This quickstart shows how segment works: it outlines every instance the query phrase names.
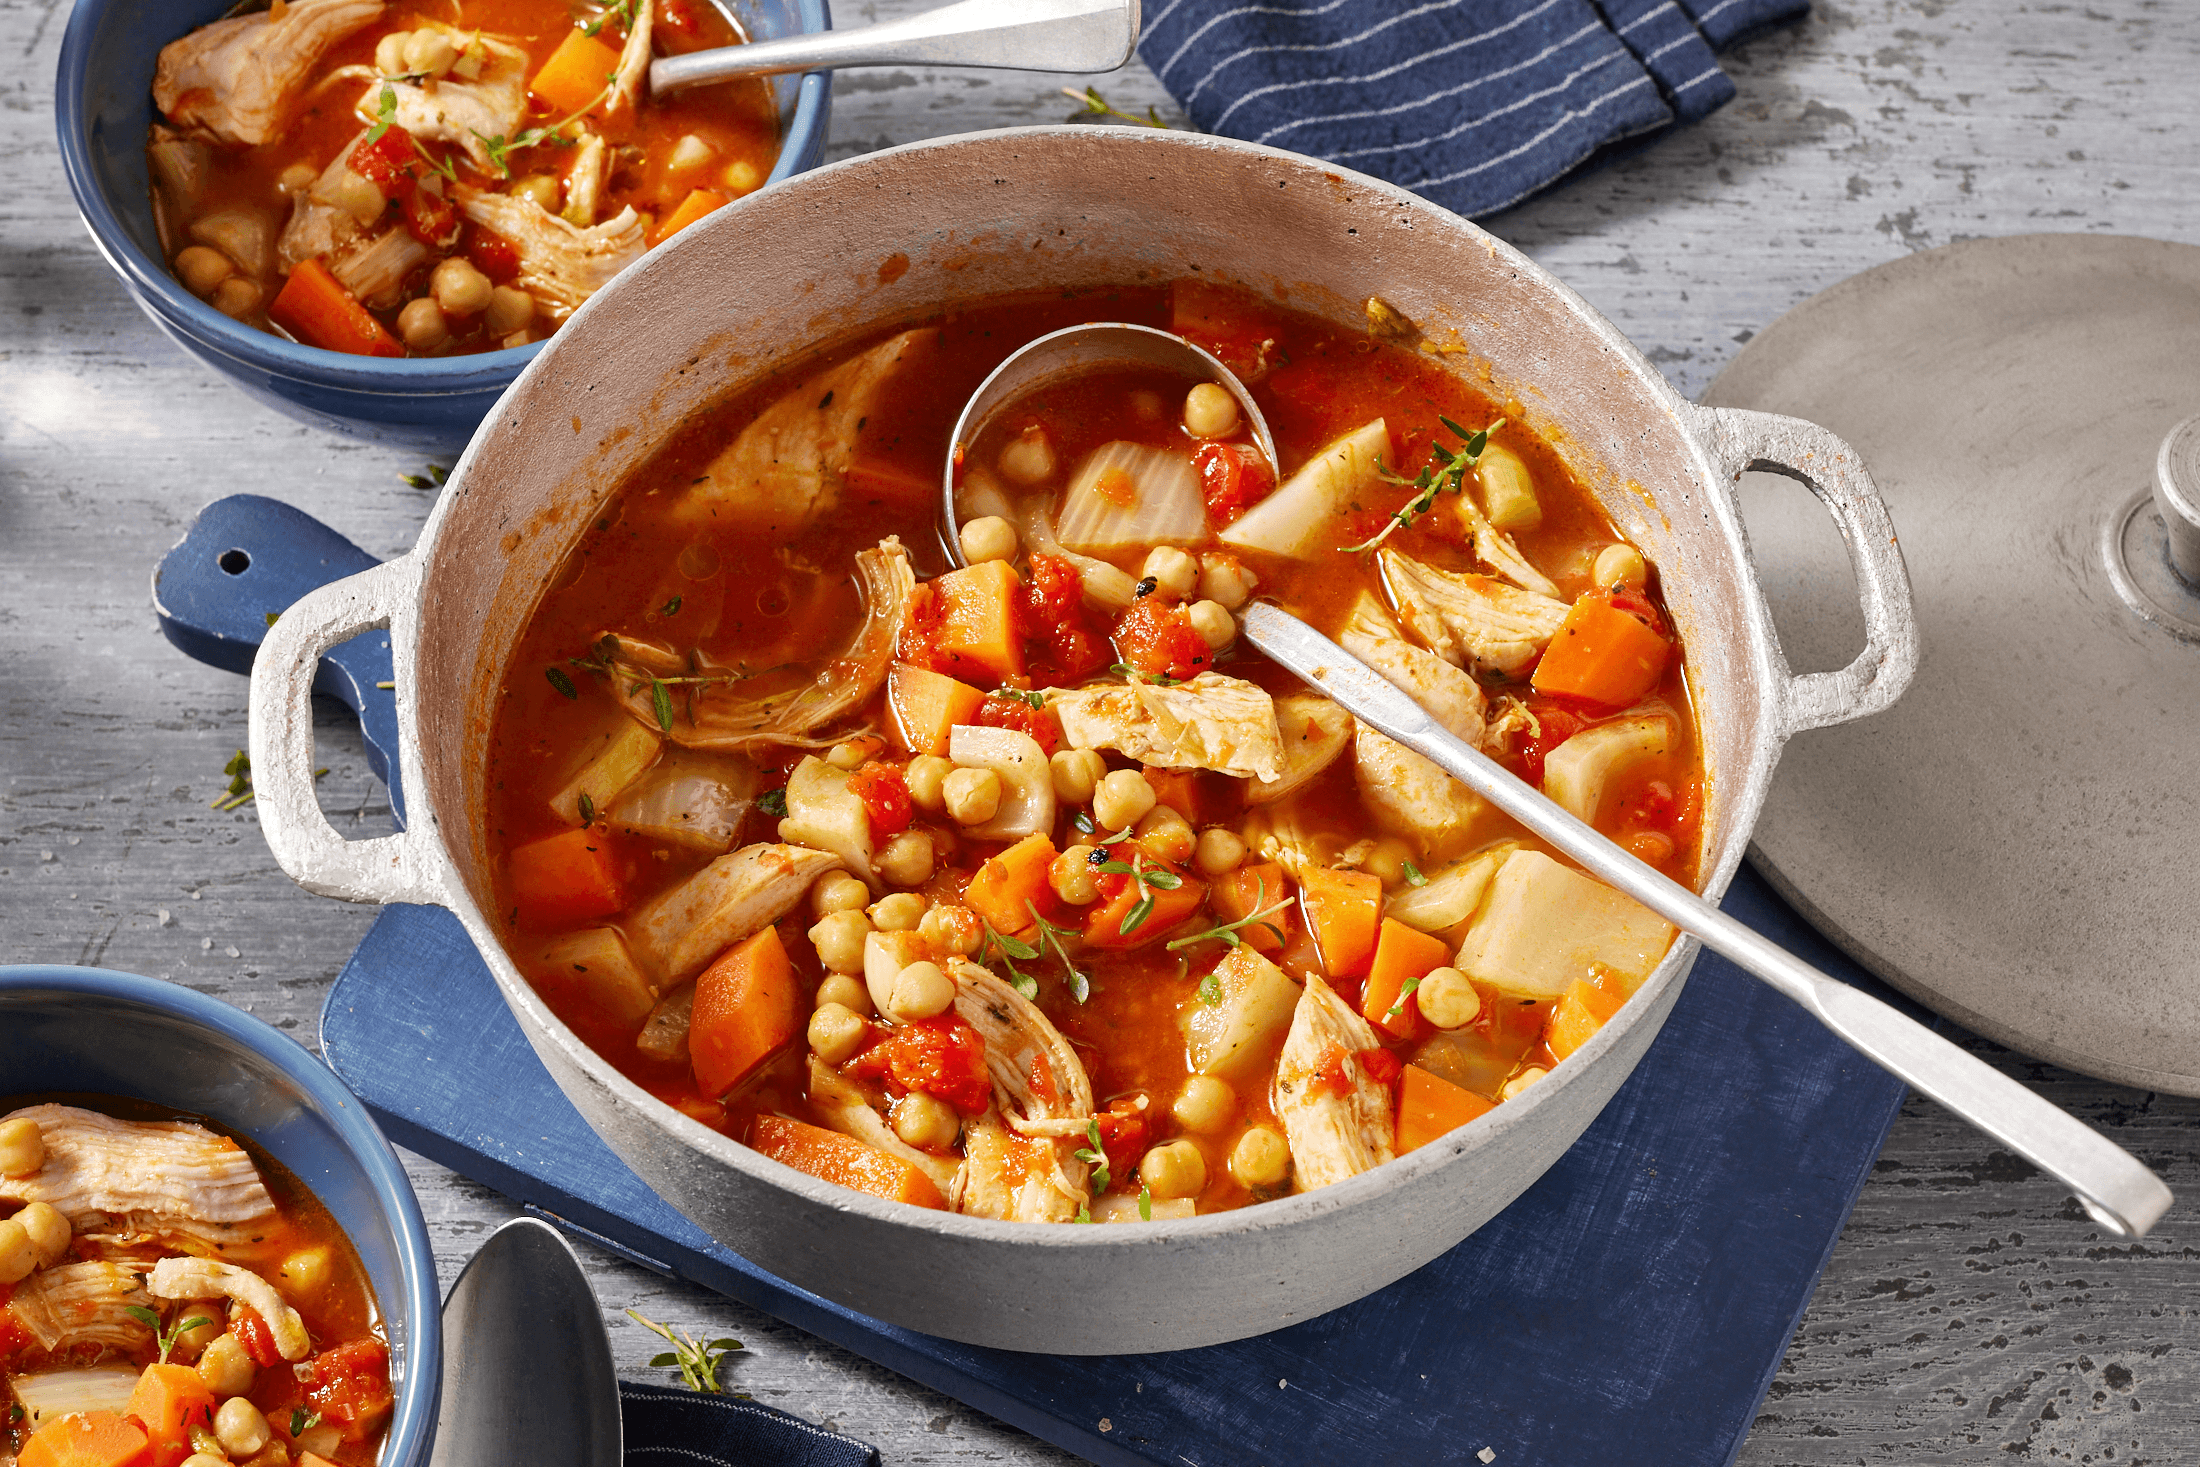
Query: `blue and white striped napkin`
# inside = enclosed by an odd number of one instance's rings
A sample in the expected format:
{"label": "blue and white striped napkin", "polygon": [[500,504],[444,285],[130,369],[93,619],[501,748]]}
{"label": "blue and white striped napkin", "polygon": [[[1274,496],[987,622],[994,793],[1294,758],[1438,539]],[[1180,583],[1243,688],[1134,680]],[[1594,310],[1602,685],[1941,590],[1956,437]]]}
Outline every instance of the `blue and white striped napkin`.
{"label": "blue and white striped napkin", "polygon": [[1520,201],[1618,146],[1705,116],[1735,95],[1714,54],[1748,33],[1804,15],[1809,0],[1152,0],[1138,51],[1201,130],[1286,148],[1384,178],[1466,216],[1487,215]]}

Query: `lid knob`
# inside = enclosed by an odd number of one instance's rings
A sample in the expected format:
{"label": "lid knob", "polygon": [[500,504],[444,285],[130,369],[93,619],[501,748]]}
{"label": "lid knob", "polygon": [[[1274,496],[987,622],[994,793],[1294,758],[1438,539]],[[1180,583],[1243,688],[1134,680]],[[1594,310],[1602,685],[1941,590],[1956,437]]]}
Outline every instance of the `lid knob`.
{"label": "lid knob", "polygon": [[2200,588],[2200,413],[2181,421],[2163,440],[2157,459],[2153,498],[2168,532],[2168,557],[2177,574],[2191,586]]}

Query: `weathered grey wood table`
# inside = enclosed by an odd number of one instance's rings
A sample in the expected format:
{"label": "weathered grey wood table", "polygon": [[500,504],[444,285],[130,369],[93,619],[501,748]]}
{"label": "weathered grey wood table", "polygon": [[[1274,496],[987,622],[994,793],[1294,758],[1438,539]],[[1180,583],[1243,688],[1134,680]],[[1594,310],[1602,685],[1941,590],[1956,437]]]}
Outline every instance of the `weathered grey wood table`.
{"label": "weathered grey wood table", "polygon": [[[103,964],[162,976],[233,1001],[311,1043],[320,998],[371,914],[304,895],[274,867],[250,811],[214,813],[222,764],[244,740],[244,682],[186,661],[160,640],[148,606],[148,571],[204,501],[244,489],[288,498],[381,555],[408,548],[430,501],[398,480],[419,463],[288,424],[223,386],[164,341],[127,301],[76,220],[54,154],[50,94],[66,0],[0,0],[0,154],[12,159],[0,221],[0,960]],[[2200,240],[2200,9],[2186,0],[2005,4],[1997,0],[1821,0],[1807,24],[1757,39],[1729,58],[1741,97],[1707,123],[1492,222],[1615,319],[1686,392],[1698,392],[1751,333],[1802,298],[1876,262],[1968,236],[2062,229]],[[1980,1046],[1981,1052],[2111,1133],[2164,1172],[2184,1203],[2139,1246],[2105,1240],[2055,1188],[1922,1102],[1905,1110],[1740,1457],[1748,1465],[2039,1460],[2162,1464],[2200,1462],[2200,1105],[2098,1084]],[[879,1443],[890,1463],[1067,1462],[1065,1455],[774,1321],[596,1254],[589,1257],[624,1373],[645,1376],[655,1342],[617,1312],[623,1306],[750,1345],[728,1370],[738,1389]],[[939,133],[1061,119],[1073,109],[1046,77],[890,71],[845,75],[836,86],[833,158]],[[433,1165],[410,1158],[447,1281],[510,1205]],[[387,826],[387,809],[350,729],[332,717],[322,727],[328,809],[366,834]],[[1173,112],[1152,78],[1137,66],[1100,83],[1120,105]],[[845,6],[843,25],[925,9],[921,0]]]}

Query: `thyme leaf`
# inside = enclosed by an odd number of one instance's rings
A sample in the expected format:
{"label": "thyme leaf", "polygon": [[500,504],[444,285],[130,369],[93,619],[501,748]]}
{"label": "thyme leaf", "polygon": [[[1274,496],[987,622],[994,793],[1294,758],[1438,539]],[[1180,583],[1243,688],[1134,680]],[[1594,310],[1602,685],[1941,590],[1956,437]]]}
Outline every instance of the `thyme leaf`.
{"label": "thyme leaf", "polygon": [[631,1308],[625,1312],[638,1323],[664,1339],[674,1347],[672,1351],[654,1356],[650,1362],[653,1367],[677,1369],[688,1389],[705,1394],[723,1394],[723,1388],[717,1378],[721,1363],[727,1354],[745,1349],[740,1341],[730,1338],[701,1341],[683,1331],[678,1331],[651,1320]]}
{"label": "thyme leaf", "polygon": [[1184,681],[1164,674],[1147,672],[1125,663],[1119,662],[1111,665],[1110,669],[1128,680],[1140,681],[1152,685],[1164,687],[1178,686]]}
{"label": "thyme leaf", "polygon": [[377,143],[393,124],[397,106],[397,97],[392,85],[385,79],[380,89],[377,105],[376,120],[364,138],[362,147]]}
{"label": "thyme leaf", "polygon": [[652,679],[651,689],[654,715],[661,729],[668,733],[672,731],[674,724],[674,713],[667,682],[661,679]]}
{"label": "thyme leaf", "polygon": [[439,488],[447,482],[451,469],[432,462],[427,464],[422,474],[403,474],[399,476],[402,482],[409,487],[417,489]]}
{"label": "thyme leaf", "polygon": [[1103,116],[1117,118],[1132,124],[1167,130],[1169,125],[1159,118],[1157,109],[1150,105],[1144,117],[1122,111],[1108,102],[1096,88],[1089,85],[1081,90],[1071,87],[1062,87],[1062,94],[1082,104],[1076,117]]}
{"label": "thyme leaf", "polygon": [[679,596],[673,596],[660,610],[660,615],[670,617],[678,613],[683,603],[683,598]]}
{"label": "thyme leaf", "polygon": [[1141,1219],[1148,1222],[1152,1221],[1152,1200],[1149,1188],[1141,1181],[1138,1206]]}
{"label": "thyme leaf", "polygon": [[756,808],[766,815],[775,818],[785,818],[788,813],[785,788],[781,787],[763,792],[755,801]]}
{"label": "thyme leaf", "polygon": [[560,668],[553,666],[545,669],[546,678],[556,691],[569,700],[578,700],[578,692],[569,675]]}
{"label": "thyme leaf", "polygon": [[1417,976],[1406,979],[1402,985],[1397,999],[1385,1013],[1386,1018],[1396,1017],[1403,1013],[1407,1001],[1417,990],[1423,980]]}
{"label": "thyme leaf", "polygon": [[1402,862],[1402,868],[1408,884],[1416,888],[1428,885],[1428,877],[1408,858]]}
{"label": "thyme leaf", "polygon": [[310,1411],[303,1406],[293,1407],[290,1420],[290,1435],[294,1440],[321,1423],[322,1419],[321,1413]]}
{"label": "thyme leaf", "polygon": [[591,796],[584,790],[578,795],[578,811],[582,818],[585,825],[592,825],[596,818],[596,811]]}

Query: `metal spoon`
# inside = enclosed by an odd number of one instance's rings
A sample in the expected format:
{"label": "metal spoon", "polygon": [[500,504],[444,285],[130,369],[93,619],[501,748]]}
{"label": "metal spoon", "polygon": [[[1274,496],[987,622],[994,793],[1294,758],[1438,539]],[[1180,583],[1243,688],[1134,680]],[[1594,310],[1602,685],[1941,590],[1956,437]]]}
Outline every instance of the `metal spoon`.
{"label": "metal spoon", "polygon": [[[1240,379],[1211,353],[1168,331],[1126,323],[1095,323],[1070,327],[1039,337],[1008,357],[983,381],[957,420],[951,442],[960,449],[969,447],[994,411],[1042,387],[1113,368],[1142,367],[1164,369],[1197,381],[1212,381],[1226,388],[1235,397],[1255,445],[1273,467],[1277,461],[1273,438],[1263,415]],[[957,567],[965,564],[960,543],[961,514],[955,464],[951,456],[944,478],[943,495],[947,550]]]}
{"label": "metal spoon", "polygon": [[1066,73],[1094,73],[1114,70],[1129,59],[1140,29],[1140,0],[964,0],[920,15],[843,31],[827,31],[656,59],[648,71],[652,94],[662,95],[686,86],[738,77],[869,66],[968,66]]}
{"label": "metal spoon", "polygon": [[445,1302],[441,1408],[429,1467],[504,1467],[515,1462],[540,1467],[620,1467],[624,1453],[619,1395],[609,1342],[595,1295],[571,1247],[557,1230],[534,1218],[518,1218],[500,1227],[466,1266]]}
{"label": "metal spoon", "polygon": [[1815,969],[1630,854],[1435,722],[1411,697],[1298,618],[1272,604],[1253,603],[1242,610],[1241,625],[1245,640],[1368,724],[1427,757],[1562,853],[1806,1008],[1847,1044],[2069,1186],[2093,1219],[2120,1236],[2143,1236],[2173,1202],[2169,1189],[2137,1159],[2065,1112],[1889,1006]]}

